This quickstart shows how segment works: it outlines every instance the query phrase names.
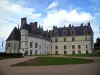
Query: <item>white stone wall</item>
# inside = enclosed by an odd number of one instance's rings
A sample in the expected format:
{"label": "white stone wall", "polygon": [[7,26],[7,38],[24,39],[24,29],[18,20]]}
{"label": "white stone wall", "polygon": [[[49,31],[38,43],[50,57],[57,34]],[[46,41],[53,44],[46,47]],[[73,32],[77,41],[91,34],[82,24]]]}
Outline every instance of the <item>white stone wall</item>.
{"label": "white stone wall", "polygon": [[[13,40],[11,41],[6,41],[6,51],[4,52],[9,53],[16,53],[20,50],[18,50],[19,48],[19,43],[21,42]],[[8,47],[8,43],[10,43],[10,47]]]}
{"label": "white stone wall", "polygon": [[[64,54],[64,51],[67,51],[67,54],[72,54],[73,48],[72,50],[72,45],[75,45],[75,49],[73,50],[75,50],[75,54],[77,54],[79,49],[78,50],[78,45],[81,45],[81,50],[80,48],[81,52],[82,53],[86,53],[86,50],[88,50],[90,54],[92,52],[91,47],[91,39],[92,41],[91,36],[73,36],[75,39],[75,41],[72,41],[72,36],[67,36],[65,37],[56,37],[58,38],[58,42],[55,42],[55,37],[52,37],[52,42],[53,40],[52,45],[52,54],[55,54],[55,51],[58,51],[58,54]],[[68,46],[67,47],[67,49],[64,49],[64,45]],[[55,46],[58,46],[58,49],[55,49]],[[64,38],[66,38],[66,42],[64,42]],[[85,37],[87,37],[87,41],[86,42]],[[86,47],[87,44],[87,49]]]}
{"label": "white stone wall", "polygon": [[[51,54],[51,41],[45,40],[41,38],[32,37],[28,37],[28,55],[30,55],[30,50],[32,50],[32,54],[34,55],[36,50],[37,50],[37,54],[49,54],[47,53]],[[32,42],[32,48],[30,48],[30,42]],[[39,44],[37,46],[37,48],[35,48],[35,43]],[[40,47],[41,45],[41,49]]]}

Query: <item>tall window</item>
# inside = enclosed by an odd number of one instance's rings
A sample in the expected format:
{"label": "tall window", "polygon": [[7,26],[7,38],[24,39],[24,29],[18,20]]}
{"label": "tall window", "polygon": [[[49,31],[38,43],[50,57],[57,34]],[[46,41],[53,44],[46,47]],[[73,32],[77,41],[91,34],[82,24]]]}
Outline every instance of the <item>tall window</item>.
{"label": "tall window", "polygon": [[72,37],[72,41],[75,41],[75,37]]}
{"label": "tall window", "polygon": [[65,44],[64,47],[65,50],[67,48]]}
{"label": "tall window", "polygon": [[38,47],[38,43],[35,43],[35,48],[37,48]]}
{"label": "tall window", "polygon": [[87,37],[85,37],[86,42],[87,41]]}
{"label": "tall window", "polygon": [[81,49],[81,45],[78,45],[78,49]]}
{"label": "tall window", "polygon": [[87,49],[87,44],[86,47]]}
{"label": "tall window", "polygon": [[8,43],[8,47],[10,47],[10,43]]}
{"label": "tall window", "polygon": [[41,49],[41,45],[39,45],[39,49]]}
{"label": "tall window", "polygon": [[72,49],[75,49],[75,45],[72,45]]}
{"label": "tall window", "polygon": [[30,48],[32,48],[32,42],[30,42]]}
{"label": "tall window", "polygon": [[64,38],[64,42],[66,42],[66,38]]}
{"label": "tall window", "polygon": [[58,49],[58,46],[55,46],[55,49]]}
{"label": "tall window", "polygon": [[58,38],[55,38],[55,42],[59,41],[58,40]]}

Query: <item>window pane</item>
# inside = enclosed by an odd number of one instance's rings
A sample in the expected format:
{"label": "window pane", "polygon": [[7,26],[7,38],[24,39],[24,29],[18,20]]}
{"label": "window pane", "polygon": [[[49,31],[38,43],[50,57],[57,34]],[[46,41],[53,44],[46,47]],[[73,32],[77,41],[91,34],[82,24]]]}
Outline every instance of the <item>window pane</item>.
{"label": "window pane", "polygon": [[78,49],[82,48],[81,47],[81,45],[78,45]]}
{"label": "window pane", "polygon": [[64,42],[66,42],[66,38],[64,38]]}
{"label": "window pane", "polygon": [[72,49],[75,49],[75,45],[72,45]]}
{"label": "window pane", "polygon": [[32,48],[32,42],[30,42],[30,48]]}
{"label": "window pane", "polygon": [[66,49],[66,45],[64,45],[64,49]]}
{"label": "window pane", "polygon": [[55,49],[58,49],[58,46],[55,46]]}
{"label": "window pane", "polygon": [[55,42],[59,41],[57,40],[59,39],[55,38]]}
{"label": "window pane", "polygon": [[72,41],[75,41],[75,39],[76,38],[72,37]]}

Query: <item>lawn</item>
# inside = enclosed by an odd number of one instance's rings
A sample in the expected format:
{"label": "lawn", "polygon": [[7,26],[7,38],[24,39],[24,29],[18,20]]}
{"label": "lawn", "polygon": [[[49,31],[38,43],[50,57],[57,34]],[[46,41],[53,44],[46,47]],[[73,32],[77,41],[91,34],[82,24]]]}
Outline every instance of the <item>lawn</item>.
{"label": "lawn", "polygon": [[58,57],[37,57],[37,58],[29,60],[19,63],[12,65],[10,66],[40,66],[53,65],[61,65],[74,64],[81,64],[93,62],[93,60],[89,59],[76,58],[72,58]]}

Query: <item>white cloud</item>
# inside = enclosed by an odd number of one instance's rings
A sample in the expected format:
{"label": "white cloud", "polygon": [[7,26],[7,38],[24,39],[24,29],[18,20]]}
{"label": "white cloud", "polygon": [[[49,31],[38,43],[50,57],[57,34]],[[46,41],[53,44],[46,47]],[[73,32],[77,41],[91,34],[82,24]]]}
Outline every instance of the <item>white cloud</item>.
{"label": "white cloud", "polygon": [[96,11],[95,16],[100,16],[100,13],[98,11],[97,13]]}
{"label": "white cloud", "polygon": [[66,25],[67,24],[68,26],[69,23],[74,24],[79,24],[83,22],[84,23],[90,21],[94,18],[96,17],[93,17],[90,13],[84,12],[82,12],[78,13],[75,8],[74,10],[73,10],[69,12],[65,10],[53,10],[48,12],[47,17],[44,18],[44,23],[43,23],[45,30],[47,28],[52,29],[52,26],[55,25],[59,26],[59,27],[63,25],[64,27],[64,23]]}
{"label": "white cloud", "polygon": [[54,2],[53,2],[49,5],[47,9],[50,9],[59,5],[60,4],[56,1]]}
{"label": "white cloud", "polygon": [[22,17],[26,17],[30,19],[39,18],[41,15],[41,13],[35,13],[36,9],[35,11],[35,8],[29,8],[16,3],[17,4],[11,3],[10,4],[8,0],[0,0],[0,16],[2,19],[0,21],[1,26],[0,27],[1,28],[0,33],[0,37],[8,37],[11,32],[13,28],[19,24],[20,24],[20,20]]}

